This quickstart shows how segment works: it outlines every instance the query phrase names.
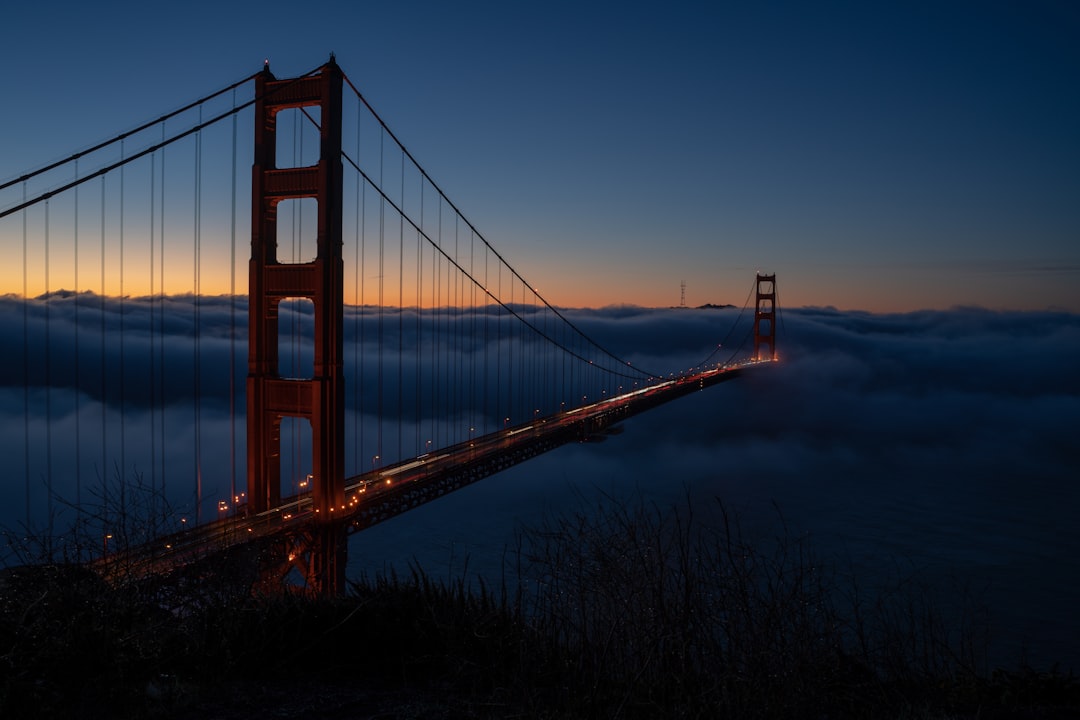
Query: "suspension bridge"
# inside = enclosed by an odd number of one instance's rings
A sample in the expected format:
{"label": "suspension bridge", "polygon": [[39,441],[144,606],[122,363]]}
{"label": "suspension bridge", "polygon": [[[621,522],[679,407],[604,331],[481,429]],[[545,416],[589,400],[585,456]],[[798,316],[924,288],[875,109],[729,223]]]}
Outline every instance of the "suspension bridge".
{"label": "suspension bridge", "polygon": [[[263,70],[115,137],[0,184],[0,248],[5,258],[0,309],[5,339],[3,406],[21,408],[22,428],[6,422],[7,506],[19,508],[26,529],[45,521],[49,537],[62,516],[84,531],[59,553],[111,572],[160,573],[228,548],[262,546],[265,576],[298,579],[316,592],[335,594],[345,585],[346,536],[559,446],[597,436],[625,418],[776,361],[776,276],[758,274],[728,337],[696,365],[675,370],[641,367],[585,331],[572,312],[552,304],[465,218],[333,60],[304,75],[283,80]],[[247,264],[247,293],[240,292],[243,263]]]}

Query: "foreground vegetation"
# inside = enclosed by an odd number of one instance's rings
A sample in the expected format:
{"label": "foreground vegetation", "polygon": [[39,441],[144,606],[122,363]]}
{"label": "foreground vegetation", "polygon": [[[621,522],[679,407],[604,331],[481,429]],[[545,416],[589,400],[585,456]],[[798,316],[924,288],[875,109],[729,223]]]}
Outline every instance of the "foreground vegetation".
{"label": "foreground vegetation", "polygon": [[294,595],[260,596],[234,567],[192,578],[109,585],[84,566],[43,564],[6,569],[0,577],[0,717],[161,718],[305,717],[774,718],[1080,718],[1080,682],[1071,675],[1025,669],[987,671],[978,613],[941,608],[924,591],[896,586],[869,599],[844,588],[800,539],[787,536],[766,545],[751,545],[730,517],[715,528],[699,528],[688,509],[665,511],[611,504],[525,532],[500,587],[434,582],[417,568],[407,577],[370,577],[353,584],[345,598],[317,600]]}

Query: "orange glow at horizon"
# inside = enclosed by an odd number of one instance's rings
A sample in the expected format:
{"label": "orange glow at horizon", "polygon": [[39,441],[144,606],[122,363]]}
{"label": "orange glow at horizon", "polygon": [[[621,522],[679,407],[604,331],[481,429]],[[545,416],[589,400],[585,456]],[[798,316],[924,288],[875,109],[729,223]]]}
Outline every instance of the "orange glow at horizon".
{"label": "orange glow at horizon", "polygon": [[[48,263],[46,259],[46,234],[39,217],[29,224],[25,234],[17,215],[0,221],[0,295],[24,295],[37,298],[46,292],[70,291],[129,297],[200,294],[206,296],[247,295],[250,230],[243,225],[234,233],[207,227],[200,234],[197,253],[199,270],[196,274],[196,243],[191,227],[166,226],[165,258],[161,251],[160,231],[132,221],[125,228],[123,253],[112,234],[102,248],[100,221],[91,218],[76,236],[71,223],[55,212],[48,233]],[[999,310],[1080,312],[1080,299],[1066,282],[1045,283],[1047,269],[999,267],[968,268],[960,264],[895,268],[884,266],[853,272],[851,268],[807,268],[776,266],[780,307],[824,307],[880,313],[944,310],[960,306]],[[485,306],[495,301],[429,246],[418,253],[415,244],[400,248],[396,238],[387,240],[381,273],[374,241],[369,237],[362,267],[357,261],[358,249],[346,240],[344,266],[345,304],[413,308]],[[493,295],[507,303],[538,304],[534,288],[542,288],[545,300],[559,308],[600,308],[624,305],[659,309],[678,305],[678,280],[654,276],[653,269],[615,263],[592,277],[584,267],[562,265],[556,258],[532,258],[524,268],[530,287],[489,265],[486,278]],[[754,272],[738,268],[709,273],[702,269],[688,283],[687,305],[728,304],[741,307]],[[478,258],[472,270],[481,282],[485,279],[485,267]],[[1064,267],[1057,275],[1077,272]]]}

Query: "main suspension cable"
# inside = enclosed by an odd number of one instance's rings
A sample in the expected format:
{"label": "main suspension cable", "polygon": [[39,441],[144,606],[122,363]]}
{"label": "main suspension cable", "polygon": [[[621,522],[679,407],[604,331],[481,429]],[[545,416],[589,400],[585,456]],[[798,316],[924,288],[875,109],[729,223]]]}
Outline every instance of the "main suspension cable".
{"label": "main suspension cable", "polygon": [[[755,285],[751,285],[751,288],[739,313],[721,341],[709,356],[695,366],[702,369],[713,359],[727,343],[731,335],[735,330],[743,314],[748,306],[750,297],[753,294]],[[739,347],[741,348],[741,342]]]}
{"label": "main suspension cable", "polygon": [[[441,197],[512,274],[530,288],[535,288],[503,258],[444,192],[417,161],[408,149],[401,142],[348,77],[343,74],[344,80],[368,110],[384,131],[398,146],[424,178],[428,181]],[[591,345],[602,353],[622,365],[631,366],[630,363],[615,355],[587,335],[541,295],[536,293],[541,302]],[[643,376],[659,376],[655,373],[641,372]],[[360,170],[356,163],[352,163],[359,172]]]}
{"label": "main suspension cable", "polygon": [[[101,168],[78,179],[53,189],[40,193],[33,198],[7,209],[0,211],[0,218],[13,214],[52,197],[65,192],[92,179],[104,175],[161,149],[254,105],[260,100],[282,91],[287,87],[319,71],[319,67],[305,75],[294,78],[287,83],[241,105],[219,114],[209,120],[200,123],[168,139],[155,144],[129,156],[125,156],[122,149],[120,160]],[[125,136],[117,136],[122,148]]]}
{"label": "main suspension cable", "polygon": [[0,184],[0,191],[25,181],[91,154],[139,133],[213,99],[248,82],[258,76],[260,72],[256,72],[224,88],[162,116],[84,150],[74,153],[68,157],[27,173],[19,177]]}
{"label": "main suspension cable", "polygon": [[[416,230],[443,258],[484,292],[491,300],[527,326],[538,336],[556,345],[573,357],[586,363],[593,363],[587,357],[561,343],[539,328],[506,302],[494,293],[470,273],[411,219],[401,209],[382,189],[351,157],[342,151],[342,156],[380,196],[385,203],[379,207],[388,205]],[[634,373],[621,372],[612,368],[604,368],[611,374],[627,378],[656,377],[661,375],[640,369],[606,351],[586,335],[545,300],[538,295],[545,305],[575,330],[580,337],[593,346],[600,349],[620,364],[635,369]],[[501,260],[500,267],[505,266],[512,272],[512,268],[488,245],[489,250]],[[380,294],[380,308],[383,302]],[[520,275],[513,273],[520,280]],[[475,230],[470,224],[470,229]]]}

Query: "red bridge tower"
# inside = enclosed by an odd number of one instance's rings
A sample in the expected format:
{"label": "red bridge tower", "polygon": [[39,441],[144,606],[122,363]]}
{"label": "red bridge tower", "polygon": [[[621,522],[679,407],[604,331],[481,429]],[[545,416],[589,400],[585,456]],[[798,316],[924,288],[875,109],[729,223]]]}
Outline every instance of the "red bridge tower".
{"label": "red bridge tower", "polygon": [[[281,505],[280,432],[282,417],[306,418],[310,423],[312,442],[312,499],[316,522],[307,543],[307,566],[301,566],[309,587],[325,594],[336,594],[344,587],[345,530],[336,518],[344,506],[344,436],[342,200],[341,126],[343,74],[332,58],[317,74],[289,80],[277,80],[266,67],[256,80],[254,156],[252,182],[252,238],[249,283],[249,345],[247,395],[247,493],[249,514]],[[278,308],[285,298],[307,298],[314,306],[314,363],[311,378],[286,380],[279,375]],[[278,168],[276,164],[276,115],[285,108],[319,107],[320,153],[316,166]],[[317,199],[317,257],[311,262],[286,264],[277,257],[277,208],[280,201],[310,197]]]}
{"label": "red bridge tower", "polygon": [[[757,274],[756,279],[756,292],[754,326],[754,360],[776,360],[775,338],[776,300],[775,274],[767,275]],[[762,351],[763,346],[767,346],[767,355],[763,356]]]}

